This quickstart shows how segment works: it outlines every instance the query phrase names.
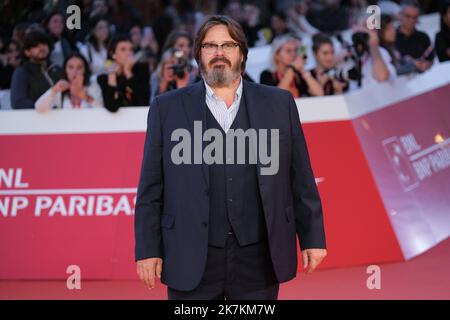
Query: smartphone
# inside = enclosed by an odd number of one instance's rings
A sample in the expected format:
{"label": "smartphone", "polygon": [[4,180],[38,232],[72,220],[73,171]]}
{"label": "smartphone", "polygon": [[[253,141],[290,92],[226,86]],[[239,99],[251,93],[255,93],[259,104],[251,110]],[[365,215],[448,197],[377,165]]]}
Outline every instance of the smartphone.
{"label": "smartphone", "polygon": [[307,47],[305,45],[301,45],[297,50],[297,54],[300,56],[302,56],[305,60],[307,57]]}

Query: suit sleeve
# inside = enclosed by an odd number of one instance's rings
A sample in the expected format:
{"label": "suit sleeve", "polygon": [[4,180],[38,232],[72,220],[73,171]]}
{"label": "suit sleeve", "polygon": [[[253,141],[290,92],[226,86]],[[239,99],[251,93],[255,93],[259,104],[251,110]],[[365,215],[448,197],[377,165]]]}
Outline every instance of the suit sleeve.
{"label": "suit sleeve", "polygon": [[325,232],[324,231],[322,205],[311,166],[306,142],[300,121],[298,111],[294,100],[291,94],[289,94],[289,103],[290,121],[292,140],[291,180],[294,203],[294,211],[296,223],[296,229],[300,244],[301,250],[312,248],[326,248]]}
{"label": "suit sleeve", "polygon": [[144,151],[135,208],[135,261],[153,257],[162,257],[162,245],[160,225],[160,219],[163,207],[163,180],[162,157],[162,130],[160,118],[160,107],[156,98],[149,110],[147,122],[147,129],[144,147]]}

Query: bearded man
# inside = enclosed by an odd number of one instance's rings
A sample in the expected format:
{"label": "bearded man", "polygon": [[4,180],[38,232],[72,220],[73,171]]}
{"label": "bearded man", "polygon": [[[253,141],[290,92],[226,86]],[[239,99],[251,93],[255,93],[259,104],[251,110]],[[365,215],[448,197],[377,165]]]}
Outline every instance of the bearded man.
{"label": "bearded man", "polygon": [[25,37],[22,52],[26,60],[23,64],[14,71],[11,82],[11,105],[13,109],[34,109],[34,105],[37,99],[43,94],[59,80],[63,78],[63,71],[59,66],[50,64],[49,59],[52,46],[52,42],[48,35],[39,29],[28,31]]}
{"label": "bearded man", "polygon": [[[321,202],[309,160],[308,151],[295,102],[289,91],[249,82],[243,79],[248,50],[246,38],[239,24],[229,17],[216,15],[207,19],[197,33],[194,49],[202,80],[190,86],[156,96],[149,110],[147,130],[135,211],[135,256],[139,278],[150,288],[154,288],[157,277],[168,287],[168,298],[173,300],[192,299],[278,299],[279,283],[295,278],[297,271],[297,257],[296,240],[299,235],[304,268],[311,273],[326,255],[326,246]],[[258,151],[265,150],[277,151],[277,172],[265,173],[263,161],[248,161],[255,147],[252,143],[244,143],[245,148],[220,146],[216,151],[222,154],[223,161],[197,163],[173,161],[173,150],[177,143],[175,132],[182,129],[194,136],[199,122],[203,131],[213,129],[225,135],[251,129],[261,132],[270,132],[270,145],[256,144]],[[210,141],[200,141],[200,147],[194,142],[191,149],[195,158],[202,158]],[[236,161],[241,155],[247,161]]]}

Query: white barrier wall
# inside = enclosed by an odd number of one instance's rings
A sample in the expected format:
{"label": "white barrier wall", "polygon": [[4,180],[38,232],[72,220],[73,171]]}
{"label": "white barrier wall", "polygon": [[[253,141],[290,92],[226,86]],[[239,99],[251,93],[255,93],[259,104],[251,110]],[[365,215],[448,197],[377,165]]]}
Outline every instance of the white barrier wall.
{"label": "white barrier wall", "polygon": [[[302,123],[343,120],[350,120],[368,113],[373,112],[381,108],[443,86],[450,82],[450,62],[436,64],[427,72],[423,74],[397,78],[393,81],[374,85],[342,95],[321,97],[303,98],[295,99]],[[108,132],[136,132],[145,131],[148,107],[129,107],[120,109],[117,113],[111,113],[104,109],[70,110],[55,110],[42,114],[32,110],[9,110],[0,112],[0,134],[59,133]]]}

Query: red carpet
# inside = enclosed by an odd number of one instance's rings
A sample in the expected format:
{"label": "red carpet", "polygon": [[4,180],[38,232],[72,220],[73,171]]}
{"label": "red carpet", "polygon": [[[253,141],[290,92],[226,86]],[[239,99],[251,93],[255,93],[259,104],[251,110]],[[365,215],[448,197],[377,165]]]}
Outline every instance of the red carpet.
{"label": "red carpet", "polygon": [[[380,265],[381,271],[381,290],[369,290],[366,286],[366,281],[369,276],[366,272],[366,266],[360,266],[347,268],[320,270],[310,275],[299,274],[295,279],[281,286],[279,298],[284,299],[450,299],[450,240],[449,238],[427,252],[407,262]],[[147,289],[138,281],[82,281],[81,290],[68,290],[64,281],[0,281],[0,299],[141,299],[167,299],[166,287],[158,283],[157,288],[151,291]]]}

